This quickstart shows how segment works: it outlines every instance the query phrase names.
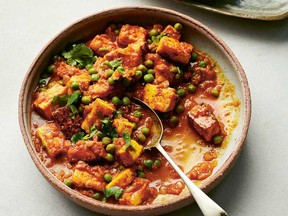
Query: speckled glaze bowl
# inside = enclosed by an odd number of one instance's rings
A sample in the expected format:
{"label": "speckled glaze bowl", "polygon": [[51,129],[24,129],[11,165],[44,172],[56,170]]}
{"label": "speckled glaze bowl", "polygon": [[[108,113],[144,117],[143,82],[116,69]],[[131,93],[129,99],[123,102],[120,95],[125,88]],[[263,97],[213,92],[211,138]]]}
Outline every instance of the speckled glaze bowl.
{"label": "speckled glaze bowl", "polygon": [[31,112],[31,99],[32,93],[37,85],[40,74],[47,66],[52,56],[65,48],[68,42],[75,42],[93,35],[102,32],[107,24],[113,22],[118,22],[136,24],[155,23],[166,24],[180,22],[186,27],[183,33],[183,40],[191,43],[200,49],[210,54],[219,64],[228,78],[235,86],[237,96],[241,102],[239,122],[232,135],[228,146],[218,163],[218,165],[211,176],[202,182],[199,187],[207,193],[213,189],[223,178],[233,165],[240,153],[248,130],[251,113],[251,106],[249,86],[244,72],[239,62],[232,52],[222,40],[218,36],[205,26],[192,18],[170,10],[152,7],[125,7],[108,10],[93,14],[74,23],[61,32],[48,43],[36,58],[29,69],[23,82],[19,98],[19,121],[22,134],[27,148],[35,164],[47,181],[67,197],[78,204],[93,211],[109,215],[135,215],[142,216],[163,214],[181,208],[190,204],[194,201],[188,191],[165,201],[136,207],[116,205],[104,203],[85,196],[71,189],[58,180],[46,167],[37,155],[31,136],[30,118]]}

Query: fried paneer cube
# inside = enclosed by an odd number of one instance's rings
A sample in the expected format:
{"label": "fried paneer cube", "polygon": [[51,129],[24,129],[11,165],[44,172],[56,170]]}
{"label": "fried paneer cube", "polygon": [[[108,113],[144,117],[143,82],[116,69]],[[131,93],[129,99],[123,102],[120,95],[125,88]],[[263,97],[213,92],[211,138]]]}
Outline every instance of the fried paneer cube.
{"label": "fried paneer cube", "polygon": [[114,105],[113,104],[103,100],[99,98],[97,98],[92,104],[92,109],[90,113],[88,113],[83,122],[81,126],[81,128],[87,132],[87,133],[91,133],[90,128],[95,124],[98,129],[101,125],[101,120],[106,116],[110,117],[111,118],[114,111],[116,111],[116,109]]}
{"label": "fried paneer cube", "polygon": [[84,91],[84,95],[88,95],[92,97],[94,99],[100,97],[105,97],[109,95],[113,89],[114,88],[111,84],[110,86],[108,82],[106,79],[99,79],[99,81],[98,82],[94,84],[89,86],[88,90],[85,93]]}
{"label": "fried paneer cube", "polygon": [[156,52],[161,55],[161,56],[166,57],[175,62],[181,63],[182,64],[186,64],[189,62],[191,55],[191,53],[193,49],[192,45],[185,42],[179,42],[179,41],[175,39],[170,37],[165,36],[163,37],[162,37],[158,45]]}
{"label": "fried paneer cube", "polygon": [[106,187],[107,188],[109,188],[113,186],[117,186],[123,189],[127,187],[134,179],[136,177],[136,173],[130,169],[125,169],[125,170],[115,175],[112,180]]}
{"label": "fried paneer cube", "polygon": [[109,36],[106,34],[102,34],[100,35],[96,35],[93,39],[89,44],[88,46],[92,49],[94,50],[97,55],[102,57],[106,54],[115,49],[118,47],[115,43],[111,41]]}
{"label": "fried paneer cube", "polygon": [[107,172],[103,167],[99,166],[90,166],[84,162],[83,161],[79,161],[76,166],[73,173],[72,178],[72,185],[78,188],[92,189],[98,191],[102,191],[104,190],[106,186],[106,182],[104,180],[104,176]]}
{"label": "fried paneer cube", "polygon": [[126,24],[121,27],[118,39],[118,43],[124,46],[128,46],[127,45],[132,43],[141,41],[144,42],[146,38],[146,31],[143,27],[132,25]]}
{"label": "fried paneer cube", "polygon": [[203,104],[198,104],[193,107],[187,114],[188,116],[188,120],[191,125],[206,141],[210,142],[213,137],[214,136],[220,134],[221,132],[220,124],[213,113],[213,108],[209,105],[205,103],[201,103]]}
{"label": "fried paneer cube", "polygon": [[91,140],[79,140],[76,144],[70,147],[67,153],[67,157],[69,161],[69,162],[73,163],[79,161],[79,160],[87,162],[96,160],[103,159],[105,158],[107,154],[104,148],[104,144],[101,142],[99,142]]}
{"label": "fried paneer cube", "polygon": [[127,132],[131,135],[133,128],[134,124],[128,121],[128,119],[121,117],[122,118],[118,118],[114,119],[113,124],[113,125],[116,129],[116,133],[117,132],[119,136],[122,136],[123,132]]}
{"label": "fried paneer cube", "polygon": [[58,76],[62,78],[66,78],[67,80],[67,76],[69,78],[72,76],[77,75],[83,73],[83,71],[78,68],[67,64],[63,61],[57,61],[56,63],[55,61],[53,72],[58,75]]}
{"label": "fried paneer cube", "polygon": [[148,104],[152,109],[157,110],[161,112],[166,112],[170,111],[174,109],[176,103],[177,95],[175,92],[175,89],[168,87],[164,87],[160,85],[146,84],[145,88],[144,89],[144,96],[143,98],[144,102]]}
{"label": "fried paneer cube", "polygon": [[43,125],[36,130],[36,136],[41,142],[43,146],[47,151],[48,155],[52,158],[54,158],[62,154],[66,154],[71,145],[71,142],[65,138],[64,134],[60,131],[60,129],[56,123],[50,122],[52,123],[47,123]]}
{"label": "fried paneer cube", "polygon": [[164,30],[163,30],[162,34],[168,34],[170,38],[172,38],[178,40],[180,39],[181,35],[182,34],[173,27],[174,26],[169,25],[168,24]]}
{"label": "fried paneer cube", "polygon": [[90,85],[91,78],[89,74],[87,73],[80,73],[82,74],[72,76],[69,80],[66,85],[68,88],[68,94],[70,94],[74,91],[72,89],[72,85],[75,81],[76,82],[79,84],[79,88],[81,92],[83,92],[87,90],[88,90],[88,89]]}
{"label": "fried paneer cube", "polygon": [[118,138],[113,142],[116,148],[116,152],[115,153],[120,159],[125,166],[129,166],[135,163],[138,158],[139,158],[143,151],[143,146],[139,144],[134,140],[131,140],[131,146],[127,148],[125,145],[124,139],[122,138]]}
{"label": "fried paneer cube", "polygon": [[67,88],[57,83],[55,83],[49,88],[45,91],[39,92],[37,95],[35,100],[33,104],[36,111],[44,117],[49,120],[53,119],[52,118],[52,113],[57,107],[52,105],[52,103],[54,96],[59,96],[67,93]]}
{"label": "fried paneer cube", "polygon": [[151,194],[149,185],[150,181],[146,179],[136,177],[132,184],[124,190],[122,196],[119,201],[119,204],[124,205],[129,205],[136,206],[141,204],[149,198],[150,194]]}

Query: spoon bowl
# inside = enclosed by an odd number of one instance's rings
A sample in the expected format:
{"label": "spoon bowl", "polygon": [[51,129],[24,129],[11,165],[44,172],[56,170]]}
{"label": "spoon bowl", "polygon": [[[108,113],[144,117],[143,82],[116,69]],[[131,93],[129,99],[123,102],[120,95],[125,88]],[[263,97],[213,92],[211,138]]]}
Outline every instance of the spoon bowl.
{"label": "spoon bowl", "polygon": [[133,101],[149,112],[151,117],[153,121],[152,131],[153,129],[153,136],[150,143],[143,148],[146,149],[150,149],[154,147],[158,149],[158,150],[167,160],[178,174],[186,185],[191,193],[202,212],[204,216],[224,216],[228,214],[216,203],[210,198],[189,179],[185,174],[177,165],[167,153],[161,145],[160,143],[162,138],[164,129],[161,120],[157,114],[148,104],[143,101],[139,99],[134,97]]}

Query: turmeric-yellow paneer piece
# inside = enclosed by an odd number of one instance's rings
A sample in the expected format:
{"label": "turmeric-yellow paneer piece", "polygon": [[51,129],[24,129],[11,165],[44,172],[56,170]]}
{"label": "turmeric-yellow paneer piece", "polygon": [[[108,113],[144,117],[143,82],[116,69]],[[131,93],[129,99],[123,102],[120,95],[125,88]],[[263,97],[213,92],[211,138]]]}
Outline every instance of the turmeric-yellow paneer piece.
{"label": "turmeric-yellow paneer piece", "polygon": [[124,46],[128,46],[127,45],[132,43],[141,41],[145,41],[146,37],[146,31],[143,27],[126,24],[121,27],[118,39],[118,43]]}
{"label": "turmeric-yellow paneer piece", "polygon": [[119,204],[124,205],[131,205],[136,206],[141,204],[148,199],[151,193],[150,194],[150,190],[149,185],[150,181],[146,179],[136,177],[132,184],[127,188],[124,191],[119,201]]}
{"label": "turmeric-yellow paneer piece", "polygon": [[62,95],[67,93],[67,88],[57,83],[56,83],[53,85],[45,91],[39,92],[33,104],[37,112],[47,119],[50,120],[52,119],[52,113],[56,107],[55,108],[52,104],[53,97],[56,96]]}
{"label": "turmeric-yellow paneer piece", "polygon": [[112,117],[113,112],[117,110],[113,104],[103,100],[99,98],[97,98],[92,104],[92,108],[91,112],[87,115],[82,124],[81,127],[84,130],[88,133],[90,133],[90,128],[95,124],[98,129],[101,125],[101,121],[105,116]]}
{"label": "turmeric-yellow paneer piece", "polygon": [[186,64],[189,62],[191,55],[192,49],[193,51],[193,46],[185,42],[179,42],[179,41],[175,39],[170,37],[165,36],[163,37],[162,37],[158,45],[156,52],[161,55],[161,56],[166,57],[173,61],[178,62],[182,64]]}
{"label": "turmeric-yellow paneer piece", "polygon": [[72,176],[72,184],[75,186],[79,188],[83,188],[92,189],[98,191],[103,191],[106,185],[104,178],[105,173],[100,166],[97,166],[91,167],[87,164],[81,161],[76,165],[76,166]]}
{"label": "turmeric-yellow paneer piece", "polygon": [[68,88],[68,94],[71,94],[72,92],[72,84],[75,82],[79,84],[79,88],[81,91],[82,92],[88,90],[88,89],[90,85],[91,78],[89,74],[87,73],[83,73],[81,74],[72,76],[69,80],[66,85]]}
{"label": "turmeric-yellow paneer piece", "polygon": [[144,89],[144,95],[143,99],[152,109],[157,110],[162,112],[166,112],[170,111],[174,109],[177,97],[177,94],[175,93],[175,89],[167,87],[159,86],[161,85],[146,84],[145,88]]}
{"label": "turmeric-yellow paneer piece", "polygon": [[131,140],[131,146],[127,148],[123,138],[117,138],[119,139],[115,139],[114,144],[116,148],[116,152],[115,153],[120,159],[125,166],[129,166],[135,163],[138,158],[139,158],[143,151],[143,146],[139,144],[134,140]]}
{"label": "turmeric-yellow paneer piece", "polygon": [[136,173],[131,170],[133,169],[126,169],[113,177],[112,181],[105,187],[108,188],[109,188],[113,186],[117,186],[123,189],[127,187],[134,179],[136,175]]}
{"label": "turmeric-yellow paneer piece", "polygon": [[66,154],[68,150],[71,145],[71,142],[65,138],[64,134],[60,131],[60,129],[56,123],[47,123],[39,127],[36,131],[36,136],[41,142],[44,148],[46,148],[48,154],[51,158],[55,158],[57,156],[61,154]]}
{"label": "turmeric-yellow paneer piece", "polygon": [[113,125],[116,129],[117,132],[119,136],[123,136],[122,135],[124,131],[127,132],[131,135],[133,128],[134,124],[128,121],[128,119],[121,117],[122,118],[118,118],[114,119],[113,124]]}
{"label": "turmeric-yellow paneer piece", "polygon": [[174,28],[173,26],[169,25],[168,24],[164,30],[163,30],[162,34],[168,34],[170,38],[175,38],[173,39],[179,40],[181,36],[181,33]]}
{"label": "turmeric-yellow paneer piece", "polygon": [[100,35],[96,35],[91,42],[90,42],[88,46],[92,49],[94,50],[97,55],[102,57],[109,52],[117,48],[118,46],[113,42],[112,42],[107,34],[102,34]]}

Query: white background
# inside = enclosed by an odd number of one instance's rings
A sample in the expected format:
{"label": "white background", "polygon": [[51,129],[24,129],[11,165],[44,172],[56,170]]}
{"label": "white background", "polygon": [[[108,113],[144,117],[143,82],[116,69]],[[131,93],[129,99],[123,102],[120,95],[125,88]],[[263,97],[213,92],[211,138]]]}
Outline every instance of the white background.
{"label": "white background", "polygon": [[[213,199],[228,212],[230,216],[287,216],[288,208],[288,109],[288,20],[265,22],[231,17],[223,15],[219,15],[166,0],[151,1],[131,0],[80,0],[51,0],[47,1],[31,0],[0,0],[0,127],[0,215],[14,215],[28,216],[40,215],[51,216],[58,215],[81,216],[98,215],[75,204],[65,198],[44,179],[33,163],[23,142],[18,124],[17,113],[18,96],[22,80],[31,63],[43,46],[53,37],[72,22],[98,11],[114,7],[132,5],[148,5],[169,8],[193,17],[209,27],[225,41],[238,58],[247,74],[252,96],[252,117],[249,132],[242,153],[235,166],[224,179],[209,195]],[[187,215],[200,216],[202,212],[194,204],[181,210],[166,215],[175,215],[182,216]]]}

